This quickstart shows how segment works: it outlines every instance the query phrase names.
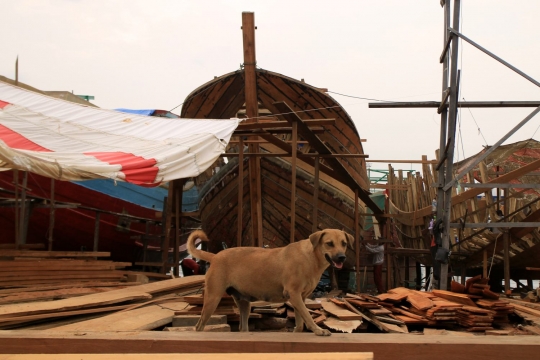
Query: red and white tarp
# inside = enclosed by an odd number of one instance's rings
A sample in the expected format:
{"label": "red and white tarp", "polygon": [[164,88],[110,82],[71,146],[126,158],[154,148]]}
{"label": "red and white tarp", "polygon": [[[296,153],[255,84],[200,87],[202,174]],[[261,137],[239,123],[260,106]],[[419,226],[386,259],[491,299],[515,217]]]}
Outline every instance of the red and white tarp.
{"label": "red and white tarp", "polygon": [[46,96],[0,82],[0,170],[17,169],[61,180],[83,180],[101,178],[109,178],[146,186],[155,186],[174,179],[194,177],[207,169],[224,151],[240,119],[221,120],[201,119],[174,119],[143,116],[85,106]]}

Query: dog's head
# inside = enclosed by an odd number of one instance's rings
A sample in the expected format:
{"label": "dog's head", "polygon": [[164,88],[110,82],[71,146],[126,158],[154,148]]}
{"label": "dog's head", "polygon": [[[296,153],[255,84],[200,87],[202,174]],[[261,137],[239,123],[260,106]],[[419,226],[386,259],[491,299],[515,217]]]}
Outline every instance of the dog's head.
{"label": "dog's head", "polygon": [[351,235],[343,231],[334,229],[327,229],[313,233],[309,238],[315,251],[320,251],[328,263],[337,269],[341,269],[346,259],[346,253],[348,244],[352,248],[354,248],[354,237]]}

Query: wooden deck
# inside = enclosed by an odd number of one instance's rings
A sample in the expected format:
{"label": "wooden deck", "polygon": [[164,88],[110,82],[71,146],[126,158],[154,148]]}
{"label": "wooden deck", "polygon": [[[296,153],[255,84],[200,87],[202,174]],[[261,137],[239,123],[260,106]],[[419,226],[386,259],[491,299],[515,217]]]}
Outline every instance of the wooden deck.
{"label": "wooden deck", "polygon": [[521,360],[538,359],[540,352],[540,336],[461,336],[439,335],[367,334],[334,334],[328,337],[317,337],[310,333],[201,333],[141,331],[131,332],[73,332],[19,331],[0,331],[0,354],[135,354],[176,353],[180,354],[195,353],[303,353],[347,352],[366,353],[372,352],[376,360],[393,359],[437,360],[502,359],[517,357]]}

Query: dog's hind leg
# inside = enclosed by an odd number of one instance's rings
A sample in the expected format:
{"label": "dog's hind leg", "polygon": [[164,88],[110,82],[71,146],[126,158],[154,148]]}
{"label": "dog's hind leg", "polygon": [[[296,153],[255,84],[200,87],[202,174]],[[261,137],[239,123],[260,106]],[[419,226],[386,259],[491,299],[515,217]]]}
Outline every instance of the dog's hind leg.
{"label": "dog's hind leg", "polygon": [[240,298],[234,295],[232,295],[234,300],[236,304],[239,309],[240,316],[239,331],[242,332],[247,332],[249,331],[248,322],[249,314],[251,309],[250,302],[250,301]]}
{"label": "dog's hind leg", "polygon": [[[290,302],[293,306],[295,311],[295,319],[298,315],[300,315],[307,328],[317,335],[320,336],[330,336],[331,332],[327,329],[323,329],[316,325],[309,313],[305,305],[304,300],[300,293],[296,292],[293,293],[289,291],[288,293],[290,296]],[[295,327],[295,332],[297,331]]]}
{"label": "dog's hind leg", "polygon": [[196,331],[203,331],[206,324],[212,315],[219,304],[224,293],[225,289],[218,283],[214,281],[208,280],[207,281],[205,292],[204,301],[202,312],[199,320],[196,325]]}

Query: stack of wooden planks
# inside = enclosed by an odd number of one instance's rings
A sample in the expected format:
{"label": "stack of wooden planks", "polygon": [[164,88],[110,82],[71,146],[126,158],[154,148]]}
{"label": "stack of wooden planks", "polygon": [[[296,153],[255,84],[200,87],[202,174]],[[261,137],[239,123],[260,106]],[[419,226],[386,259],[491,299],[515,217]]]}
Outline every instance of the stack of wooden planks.
{"label": "stack of wooden planks", "polygon": [[131,263],[123,263],[101,260],[73,259],[62,259],[46,258],[45,257],[32,259],[22,258],[18,258],[14,260],[0,260],[0,288],[26,287],[31,286],[72,282],[77,282],[81,283],[86,281],[101,282],[118,282],[126,280],[126,275],[122,272],[117,270],[131,265]]}
{"label": "stack of wooden planks", "polygon": [[463,293],[462,297],[466,296],[475,301],[475,305],[482,308],[487,309],[494,312],[494,323],[509,323],[508,315],[514,312],[514,308],[508,301],[500,299],[500,295],[490,290],[489,279],[487,278],[483,278],[480,274],[467,280],[464,286],[453,281],[451,285],[454,293],[459,292]]}
{"label": "stack of wooden planks", "polygon": [[[159,281],[117,289],[57,300],[47,301],[37,301],[19,304],[17,303],[0,305],[0,329],[23,328],[58,328],[62,330],[87,330],[104,329],[129,330],[147,330],[164,325],[171,322],[175,311],[189,305],[182,301],[181,297],[201,290],[204,282],[204,276],[192,276],[190,277]],[[43,326],[34,323],[48,321]]]}
{"label": "stack of wooden planks", "polygon": [[492,328],[495,313],[491,311],[477,307],[464,306],[458,310],[458,323],[469,331],[480,331],[493,330],[493,326]]}
{"label": "stack of wooden planks", "polygon": [[504,300],[500,299],[496,300],[490,299],[477,299],[476,304],[480,307],[492,311],[494,314],[494,323],[509,323],[508,315],[514,312],[515,308],[509,301]]}

